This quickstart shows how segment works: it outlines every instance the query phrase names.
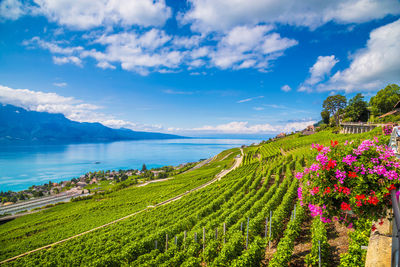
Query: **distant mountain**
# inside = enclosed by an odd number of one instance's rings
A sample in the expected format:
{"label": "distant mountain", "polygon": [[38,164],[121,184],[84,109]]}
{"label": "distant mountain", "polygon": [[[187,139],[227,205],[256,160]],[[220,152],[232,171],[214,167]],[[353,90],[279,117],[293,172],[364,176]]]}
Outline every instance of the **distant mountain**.
{"label": "distant mountain", "polygon": [[21,142],[102,142],[124,140],[166,139],[183,138],[180,136],[160,133],[148,132],[139,132],[126,129],[113,129],[105,126],[99,123],[82,123],[70,120],[61,114],[53,114],[45,112],[28,111],[22,108],[10,105],[0,105],[0,143]]}

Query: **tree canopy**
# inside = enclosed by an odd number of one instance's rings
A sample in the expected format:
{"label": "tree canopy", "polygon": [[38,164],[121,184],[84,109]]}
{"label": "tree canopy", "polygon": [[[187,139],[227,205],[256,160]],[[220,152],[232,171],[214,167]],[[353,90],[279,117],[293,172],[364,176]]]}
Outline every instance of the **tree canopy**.
{"label": "tree canopy", "polygon": [[355,122],[360,121],[364,122],[368,121],[368,111],[367,106],[368,108],[368,103],[364,100],[364,96],[360,93],[359,93],[351,99],[349,101],[348,105],[345,110],[346,117],[351,119],[351,121]]}
{"label": "tree canopy", "polygon": [[392,110],[393,110],[394,105],[399,101],[400,101],[400,88],[398,85],[394,84],[389,84],[383,89],[382,89],[373,97],[370,100],[371,111],[373,115],[378,116],[386,113]]}
{"label": "tree canopy", "polygon": [[339,95],[329,96],[323,103],[323,108],[331,114],[335,119],[336,126],[337,125],[339,125],[339,113],[346,107],[347,101],[345,96],[341,95],[337,94]]}

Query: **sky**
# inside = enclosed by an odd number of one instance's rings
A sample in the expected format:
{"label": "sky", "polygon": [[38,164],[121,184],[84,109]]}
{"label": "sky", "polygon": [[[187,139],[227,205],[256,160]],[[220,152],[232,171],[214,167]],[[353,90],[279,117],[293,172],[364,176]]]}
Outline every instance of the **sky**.
{"label": "sky", "polygon": [[400,82],[400,2],[396,0],[299,1],[279,0],[165,0],[36,0],[32,1],[0,0],[0,103],[15,105],[30,110],[64,114],[69,119],[84,122],[100,122],[109,127],[197,136],[230,135],[261,135],[299,130],[319,120],[323,101],[327,96],[339,93],[349,98],[361,92],[367,100],[386,85]]}

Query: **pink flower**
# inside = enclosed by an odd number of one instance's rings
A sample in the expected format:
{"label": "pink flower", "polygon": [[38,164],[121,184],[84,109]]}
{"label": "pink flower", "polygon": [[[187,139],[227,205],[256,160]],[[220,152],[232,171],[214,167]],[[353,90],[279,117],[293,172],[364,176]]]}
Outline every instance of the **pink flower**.
{"label": "pink flower", "polygon": [[343,162],[350,166],[351,166],[353,162],[357,161],[357,158],[355,156],[351,155],[348,155],[344,157],[342,161]]}
{"label": "pink flower", "polygon": [[300,180],[301,179],[302,179],[304,174],[301,172],[297,172],[295,176],[296,178]]}
{"label": "pink flower", "polygon": [[341,184],[343,184],[343,182],[346,177],[346,173],[345,171],[341,171],[338,169],[337,171],[336,169],[335,175],[337,179],[338,179]]}

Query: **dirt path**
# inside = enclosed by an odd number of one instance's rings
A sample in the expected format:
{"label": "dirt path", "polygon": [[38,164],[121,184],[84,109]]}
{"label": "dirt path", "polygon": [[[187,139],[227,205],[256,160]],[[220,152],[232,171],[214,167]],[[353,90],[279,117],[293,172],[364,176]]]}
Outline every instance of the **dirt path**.
{"label": "dirt path", "polygon": [[150,206],[144,209],[128,215],[119,219],[110,222],[81,233],[59,241],[30,251],[16,256],[5,260],[0,262],[0,264],[4,264],[38,251],[50,248],[57,245],[76,238],[95,231],[99,229],[104,228],[108,226],[129,218],[153,208],[165,205],[177,200],[190,193],[201,189],[219,180],[233,170],[240,166],[243,159],[243,151],[241,148],[241,157],[234,160],[236,160],[234,164],[230,169],[221,171],[220,173],[216,175],[214,179],[202,185],[190,190],[183,193],[179,195],[164,201],[153,206]]}
{"label": "dirt path", "polygon": [[138,185],[135,187],[142,187],[152,183],[160,182],[169,180],[175,177],[169,177],[171,178],[160,179],[147,181],[144,183]]}

